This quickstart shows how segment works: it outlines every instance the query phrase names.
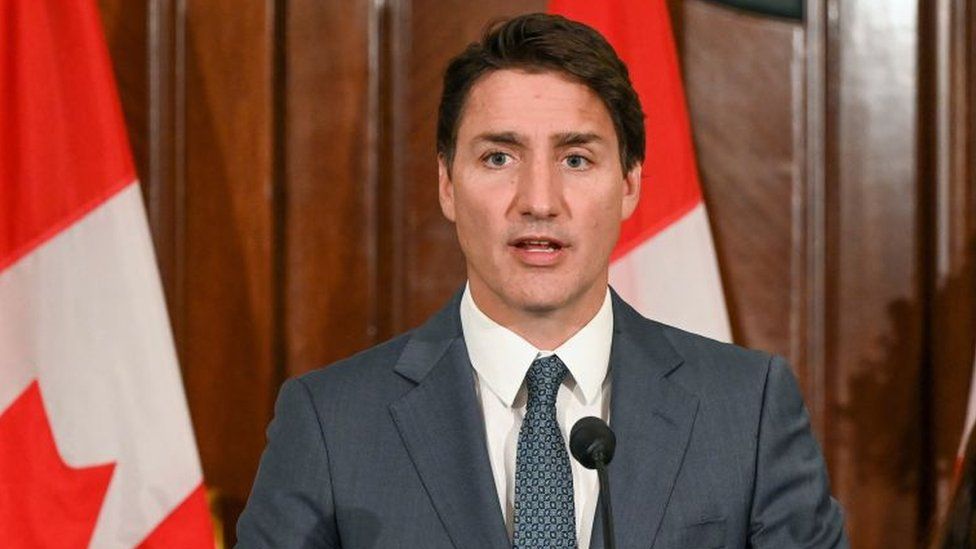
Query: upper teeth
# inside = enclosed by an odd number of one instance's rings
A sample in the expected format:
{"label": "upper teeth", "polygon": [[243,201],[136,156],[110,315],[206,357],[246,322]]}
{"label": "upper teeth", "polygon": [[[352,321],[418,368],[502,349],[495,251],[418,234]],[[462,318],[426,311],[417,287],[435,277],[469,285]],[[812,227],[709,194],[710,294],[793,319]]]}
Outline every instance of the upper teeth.
{"label": "upper teeth", "polygon": [[521,245],[528,248],[536,248],[555,249],[556,245],[550,241],[544,240],[524,240]]}

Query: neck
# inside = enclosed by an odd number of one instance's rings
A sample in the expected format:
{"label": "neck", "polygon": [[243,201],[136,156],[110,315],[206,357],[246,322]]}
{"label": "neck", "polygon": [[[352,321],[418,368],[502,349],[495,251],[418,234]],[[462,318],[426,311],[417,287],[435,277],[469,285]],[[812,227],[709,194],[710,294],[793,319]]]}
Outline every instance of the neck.
{"label": "neck", "polygon": [[514,332],[540,350],[555,350],[569,339],[594,318],[604,302],[607,290],[605,281],[587,290],[581,295],[564,305],[547,309],[528,309],[506,304],[497,299],[492,299],[491,292],[473,283],[469,283],[469,290],[475,303],[484,314],[500,325]]}

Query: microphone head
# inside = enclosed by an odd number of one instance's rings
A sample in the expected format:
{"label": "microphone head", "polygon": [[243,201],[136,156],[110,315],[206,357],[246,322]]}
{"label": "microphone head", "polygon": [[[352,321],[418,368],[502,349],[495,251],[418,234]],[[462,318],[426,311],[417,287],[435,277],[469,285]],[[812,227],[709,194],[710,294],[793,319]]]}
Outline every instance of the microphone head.
{"label": "microphone head", "polygon": [[616,440],[613,432],[603,420],[596,417],[591,416],[582,418],[572,427],[570,435],[570,449],[573,457],[585,467],[591,469],[597,468],[598,464],[607,465],[611,462],[614,454]]}

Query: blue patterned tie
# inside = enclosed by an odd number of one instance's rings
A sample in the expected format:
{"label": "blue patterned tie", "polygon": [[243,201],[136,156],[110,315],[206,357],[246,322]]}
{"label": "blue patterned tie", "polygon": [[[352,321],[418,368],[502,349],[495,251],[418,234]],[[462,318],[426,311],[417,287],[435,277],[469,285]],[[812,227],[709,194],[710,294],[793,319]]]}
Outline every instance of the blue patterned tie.
{"label": "blue patterned tie", "polygon": [[556,355],[535,359],[526,376],[527,392],[527,405],[518,440],[515,482],[515,512],[513,544],[515,549],[550,548],[576,548],[576,537],[573,483],[568,453],[556,419],[555,403],[558,389],[569,370]]}

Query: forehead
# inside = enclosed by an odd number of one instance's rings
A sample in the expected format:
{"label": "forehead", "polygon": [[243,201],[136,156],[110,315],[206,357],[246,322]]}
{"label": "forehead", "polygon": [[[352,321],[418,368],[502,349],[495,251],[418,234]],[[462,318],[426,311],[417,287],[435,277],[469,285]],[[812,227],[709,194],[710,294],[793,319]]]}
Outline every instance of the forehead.
{"label": "forehead", "polygon": [[472,86],[462,112],[458,132],[459,142],[485,132],[515,132],[527,135],[551,135],[568,132],[586,132],[595,133],[607,139],[615,139],[614,128],[608,110],[598,95],[587,86],[562,73],[552,72],[530,72],[519,70],[505,69],[492,72],[482,77]]}

